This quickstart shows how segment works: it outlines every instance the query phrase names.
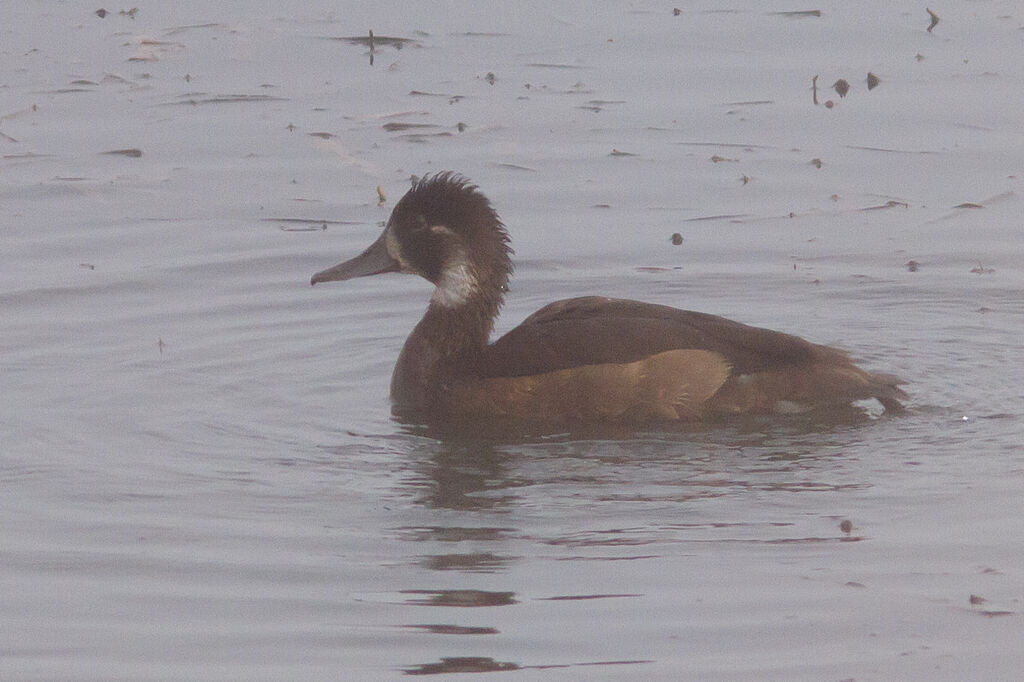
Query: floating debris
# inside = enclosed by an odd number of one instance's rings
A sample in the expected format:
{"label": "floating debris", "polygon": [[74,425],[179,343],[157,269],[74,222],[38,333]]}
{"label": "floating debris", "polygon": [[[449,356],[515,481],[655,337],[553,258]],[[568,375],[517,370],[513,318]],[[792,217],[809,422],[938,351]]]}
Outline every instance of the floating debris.
{"label": "floating debris", "polygon": [[462,626],[447,624],[409,624],[402,627],[413,629],[422,630],[434,634],[469,635],[482,635],[499,634],[499,630],[492,627]]}
{"label": "floating debris", "polygon": [[982,275],[995,273],[995,269],[986,267],[979,261],[978,265],[970,270],[970,273]]}
{"label": "floating debris", "polygon": [[387,203],[387,197],[381,185],[376,186],[376,190],[378,197],[378,206],[382,206]]}
{"label": "floating debris", "polygon": [[86,263],[80,263],[79,266],[84,269],[93,270],[95,270],[95,266],[94,264]]}
{"label": "floating debris", "polygon": [[879,85],[880,81],[878,76],[868,71],[867,78],[867,86],[869,91],[873,89]]}
{"label": "floating debris", "polygon": [[391,132],[402,131],[414,129],[438,128],[439,126],[435,124],[412,123],[398,122],[388,122],[381,127],[386,131]]}
{"label": "floating debris", "polygon": [[162,354],[164,348],[166,344],[163,342],[161,337],[158,337],[157,345],[159,353]]}
{"label": "floating debris", "polygon": [[972,605],[977,605],[982,604],[987,602],[988,600],[980,596],[975,594],[971,594],[969,598],[969,603]]}
{"label": "floating debris", "polygon": [[684,240],[683,236],[678,232],[672,234],[670,240],[673,245],[677,246],[682,244]]}
{"label": "floating debris", "polygon": [[751,183],[751,178],[748,176],[744,174],[745,175],[742,175],[740,180],[742,185],[747,185],[750,181]]}
{"label": "floating debris", "polygon": [[468,125],[461,121],[456,124],[456,128],[459,133],[464,132],[468,127]]}
{"label": "floating debris", "polygon": [[517,663],[497,661],[489,657],[442,657],[440,662],[420,664],[412,667],[403,668],[403,672],[408,675],[430,675],[464,673],[480,673],[521,670],[521,666]]}
{"label": "floating debris", "polygon": [[815,166],[818,170],[822,168],[823,164],[822,160],[819,158],[814,158],[810,161],[810,165],[811,165]]}
{"label": "floating debris", "polygon": [[841,78],[836,81],[832,86],[842,99],[844,98],[848,92],[850,88],[849,84],[846,80]]}
{"label": "floating debris", "polygon": [[262,218],[261,220],[269,222],[278,222],[305,225],[308,227],[291,228],[289,227],[281,227],[281,231],[317,231],[326,230],[328,224],[335,225],[352,225],[363,224],[358,221],[332,220],[283,217]]}
{"label": "floating debris", "polygon": [[108,13],[104,8],[101,8],[97,10],[96,9],[95,14],[101,19],[106,17]]}
{"label": "floating debris", "polygon": [[713,163],[728,162],[737,162],[740,160],[736,158],[729,158],[720,156],[716,154],[709,158]]}
{"label": "floating debris", "polygon": [[579,66],[571,64],[553,63],[542,63],[544,62],[536,63],[526,63],[526,67],[545,68],[555,69],[578,70],[582,70],[590,67]]}
{"label": "floating debris", "polygon": [[281,226],[279,229],[285,232],[302,232],[327,231],[327,222],[322,222],[320,226],[292,227]]}
{"label": "floating debris", "polygon": [[853,525],[851,521],[845,518],[839,525],[841,531],[848,535],[853,531]]}
{"label": "floating debris", "polygon": [[915,260],[909,260],[905,265],[905,266],[909,272],[917,272],[919,268],[919,263]]}
{"label": "floating debris", "polygon": [[613,148],[609,156],[616,157],[629,157],[636,156],[638,154],[621,151],[617,149]]}
{"label": "floating debris", "polygon": [[709,221],[728,220],[734,222],[739,222],[743,219],[749,218],[751,214],[720,214],[718,215],[701,216],[697,217],[684,219],[683,222],[698,222]]}
{"label": "floating debris", "polygon": [[812,100],[814,105],[816,106],[819,104],[817,96],[817,80],[819,76],[816,74],[812,79]]}
{"label": "floating debris", "polygon": [[138,158],[142,156],[142,151],[137,148],[128,148],[124,149],[119,149],[102,152],[103,155],[119,155],[134,158]]}
{"label": "floating debris", "polygon": [[494,85],[496,78],[495,74],[492,72],[488,72],[484,78],[490,85]]}
{"label": "floating debris", "polygon": [[834,106],[834,102],[831,100],[827,100],[824,104],[825,108],[832,109]]}
{"label": "floating debris", "polygon": [[310,136],[317,137],[323,139],[330,139],[336,136],[332,133],[326,132],[312,132],[307,134]]}
{"label": "floating debris", "polygon": [[413,90],[409,92],[409,96],[440,97],[447,98],[450,105],[458,102],[465,98],[465,96],[456,94],[455,95],[443,93],[435,93],[417,90]]}
{"label": "floating debris", "polygon": [[371,31],[369,36],[358,36],[336,37],[326,36],[322,39],[347,42],[351,44],[362,45],[369,47],[388,46],[400,50],[407,46],[420,46],[419,42],[413,39],[388,36],[374,36]]}
{"label": "floating debris", "polygon": [[927,32],[931,33],[940,20],[939,16],[933,12],[930,8],[926,8],[927,13],[930,17],[930,23],[927,29]]}
{"label": "floating debris", "polygon": [[197,98],[196,94],[188,95],[183,95],[180,101],[165,103],[167,105],[190,105],[195,106],[203,104],[246,103],[281,101],[285,98],[259,94],[255,95],[243,94],[211,95],[207,95],[201,92],[202,96]]}
{"label": "floating debris", "polygon": [[788,11],[774,12],[775,15],[795,18],[808,17],[822,17],[822,10],[804,10],[802,11]]}
{"label": "floating debris", "polygon": [[980,209],[985,207],[981,204],[970,202],[966,202],[955,206],[952,208],[965,209]]}
{"label": "floating debris", "polygon": [[888,200],[885,204],[861,208],[859,211],[864,211],[881,210],[899,207],[906,208],[910,208],[908,203],[895,200]]}

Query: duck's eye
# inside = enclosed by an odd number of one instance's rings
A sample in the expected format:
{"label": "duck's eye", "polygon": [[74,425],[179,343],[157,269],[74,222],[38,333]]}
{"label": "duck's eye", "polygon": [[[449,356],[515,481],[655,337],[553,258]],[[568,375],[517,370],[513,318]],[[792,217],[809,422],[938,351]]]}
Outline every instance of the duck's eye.
{"label": "duck's eye", "polygon": [[429,227],[428,223],[426,219],[423,215],[417,215],[415,219],[411,228],[411,233],[417,233],[421,232]]}

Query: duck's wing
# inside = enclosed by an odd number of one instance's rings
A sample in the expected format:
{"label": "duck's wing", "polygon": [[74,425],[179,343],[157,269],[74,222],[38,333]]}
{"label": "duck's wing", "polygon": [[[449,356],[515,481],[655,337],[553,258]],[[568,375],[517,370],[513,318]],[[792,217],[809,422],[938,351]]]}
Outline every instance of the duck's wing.
{"label": "duck's wing", "polygon": [[746,325],[713,315],[635,301],[597,297],[583,297],[554,302],[536,312],[490,346],[484,355],[483,370],[487,377],[510,377],[532,375],[588,365],[634,362],[664,351],[687,349],[708,351],[722,357],[736,374],[747,374],[829,358],[846,363],[846,355],[840,350],[818,345],[788,334]]}
{"label": "duck's wing", "polygon": [[[489,390],[535,396],[541,393],[531,382],[541,381],[551,395],[551,411],[561,410],[559,396],[578,396],[574,400],[587,405],[586,394],[609,395],[612,379],[632,367],[637,379],[628,384],[630,400],[661,406],[650,414],[677,414],[682,418],[697,414],[771,413],[845,404],[874,397],[890,412],[902,411],[901,399],[905,397],[897,377],[865,371],[856,366],[844,351],[776,331],[745,325],[717,316],[628,300],[587,297],[558,301],[543,308],[489,347],[483,357],[482,375],[502,384],[503,390],[493,385]],[[596,371],[609,380],[596,388],[582,380]],[[564,375],[573,381],[563,387],[557,380]],[[672,385],[681,387],[679,396],[671,395]]]}

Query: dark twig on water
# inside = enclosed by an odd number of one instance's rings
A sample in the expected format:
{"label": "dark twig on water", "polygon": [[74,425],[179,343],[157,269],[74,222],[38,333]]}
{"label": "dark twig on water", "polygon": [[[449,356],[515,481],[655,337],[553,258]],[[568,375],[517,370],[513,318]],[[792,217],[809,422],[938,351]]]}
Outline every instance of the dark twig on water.
{"label": "dark twig on water", "polygon": [[370,62],[371,67],[374,63],[374,38],[373,31],[369,29],[369,37],[368,42],[369,44]]}
{"label": "dark twig on water", "polygon": [[927,29],[927,32],[931,33],[940,20],[939,16],[933,12],[930,8],[926,8],[926,10],[929,15],[931,20],[930,24]]}
{"label": "dark twig on water", "polygon": [[813,103],[815,106],[819,104],[817,96],[817,83],[818,75],[815,75],[812,79],[812,93]]}

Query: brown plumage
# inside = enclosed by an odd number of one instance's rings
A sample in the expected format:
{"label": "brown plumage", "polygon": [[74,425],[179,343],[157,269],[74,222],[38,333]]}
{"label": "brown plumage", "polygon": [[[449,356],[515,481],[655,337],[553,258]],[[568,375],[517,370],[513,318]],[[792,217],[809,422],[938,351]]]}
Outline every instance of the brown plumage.
{"label": "brown plumage", "polygon": [[461,176],[444,172],[418,182],[397,204],[381,237],[359,256],[313,276],[312,283],[397,271],[419,274],[437,285],[428,310],[407,340],[392,376],[392,397],[398,414],[435,423],[458,419],[512,419],[538,423],[691,421],[740,414],[772,414],[844,406],[854,401],[875,398],[890,412],[902,411],[900,381],[893,376],[868,372],[856,367],[845,352],[776,331],[753,327],[712,315],[635,301],[594,297],[561,300],[544,307],[491,345],[487,342],[512,269],[507,232],[485,196]]}

